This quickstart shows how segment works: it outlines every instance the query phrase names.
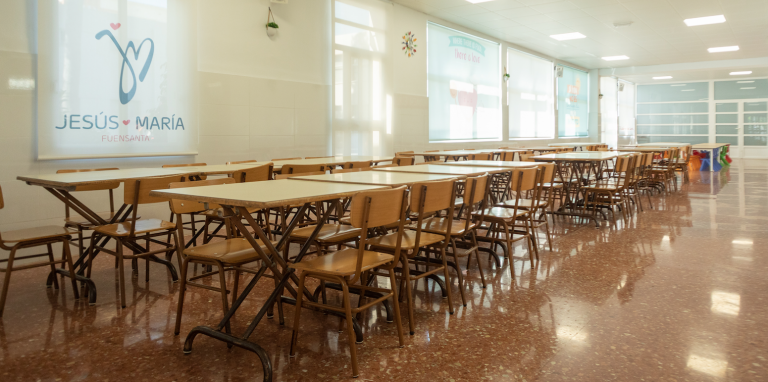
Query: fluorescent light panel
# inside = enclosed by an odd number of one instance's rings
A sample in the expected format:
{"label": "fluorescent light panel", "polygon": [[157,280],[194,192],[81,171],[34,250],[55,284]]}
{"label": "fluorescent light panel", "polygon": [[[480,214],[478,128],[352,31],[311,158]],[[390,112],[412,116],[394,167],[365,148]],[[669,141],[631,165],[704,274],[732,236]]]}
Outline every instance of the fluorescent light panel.
{"label": "fluorescent light panel", "polygon": [[560,34],[554,35],[550,35],[550,37],[559,41],[571,40],[576,39],[586,38],[586,36],[578,32],[573,32],[571,33]]}
{"label": "fluorescent light panel", "polygon": [[695,26],[712,24],[723,23],[726,21],[724,15],[716,15],[714,16],[701,17],[697,18],[685,19],[684,21],[687,26]]}
{"label": "fluorescent light panel", "polygon": [[654,81],[655,80],[672,79],[674,77],[670,76],[661,76],[657,77],[653,77]]}
{"label": "fluorescent light panel", "polygon": [[616,56],[602,57],[602,59],[608,61],[625,60],[629,59],[629,57],[625,55],[619,55],[621,56]]}
{"label": "fluorescent light panel", "polygon": [[479,3],[487,2],[490,1],[494,1],[492,0],[466,0],[469,2],[474,4]]}
{"label": "fluorescent light panel", "polygon": [[736,82],[740,84],[745,83],[753,83],[756,81],[738,81]]}
{"label": "fluorescent light panel", "polygon": [[738,71],[734,72],[730,72],[730,75],[747,75],[752,74],[752,71]]}
{"label": "fluorescent light panel", "polygon": [[739,46],[725,46],[727,47],[722,47],[708,48],[709,53],[726,52],[737,51],[739,50]]}
{"label": "fluorescent light panel", "polygon": [[740,88],[740,90],[749,90],[756,89],[756,87],[744,87]]}

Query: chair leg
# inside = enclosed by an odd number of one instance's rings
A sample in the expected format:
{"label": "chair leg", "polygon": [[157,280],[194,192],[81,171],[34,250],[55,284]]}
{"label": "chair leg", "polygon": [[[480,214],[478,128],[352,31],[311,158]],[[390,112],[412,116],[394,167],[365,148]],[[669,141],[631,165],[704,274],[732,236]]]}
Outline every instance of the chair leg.
{"label": "chair leg", "polygon": [[[295,356],[298,333],[299,333],[299,328],[301,312],[305,282],[306,273],[302,271],[299,281],[294,316],[293,328],[290,349],[289,354],[290,358]],[[341,284],[345,285],[344,283]]]}
{"label": "chair leg", "polygon": [[454,309],[451,288],[452,290],[452,282],[448,268],[446,254],[444,246],[441,250],[441,256],[443,265],[445,282],[446,286],[446,291],[448,300],[449,308],[449,312],[452,316],[454,313]]}
{"label": "chair leg", "polygon": [[409,262],[406,256],[401,256],[403,277],[406,287],[406,295],[408,311],[409,319],[409,324],[410,336],[415,334],[414,309],[411,280],[409,266]]}
{"label": "chair leg", "polygon": [[64,259],[69,270],[71,281],[75,299],[79,299],[79,291],[77,286],[77,282],[75,276],[75,272],[72,259],[71,252],[69,247],[70,243],[68,239],[64,239],[63,246],[63,251],[62,255]]}
{"label": "chair leg", "polygon": [[117,255],[119,278],[120,289],[121,307],[124,308],[126,307],[125,286],[124,266],[123,251],[123,245],[122,241],[118,239],[116,242],[117,252],[116,250]]}
{"label": "chair leg", "polygon": [[392,293],[392,303],[394,310],[395,322],[397,326],[400,348],[404,347],[404,340],[401,319],[400,307],[398,299],[397,288],[397,283],[394,270],[394,263],[393,268],[389,270],[390,280],[390,285]]}
{"label": "chair leg", "polygon": [[49,242],[47,245],[49,260],[52,264],[50,264],[52,278],[54,289],[59,289],[59,286],[58,279],[56,271],[56,266],[52,263],[55,261],[54,254],[52,248],[52,246]]}
{"label": "chair leg", "polygon": [[[228,301],[226,284],[225,269],[222,263],[217,263],[219,276],[220,288],[222,303],[223,314],[227,315],[226,314],[228,310]],[[225,328],[227,334],[231,333],[230,324],[228,320],[227,322]]]}
{"label": "chair leg", "polygon": [[16,251],[16,247],[13,247],[10,252],[5,273],[3,285],[2,292],[0,292],[0,318],[3,316],[4,308],[6,301],[9,286],[10,282],[10,276],[12,272],[13,268],[13,264]]}
{"label": "chair leg", "polygon": [[187,276],[188,266],[189,260],[184,260],[180,268],[180,279],[179,298],[177,308],[177,312],[174,333],[175,335],[179,335],[180,331],[181,319],[183,312],[183,307],[186,291]]}
{"label": "chair leg", "polygon": [[[486,286],[486,282],[484,276],[484,272],[482,268],[481,264],[479,260],[479,246],[476,239],[476,235],[475,231],[471,231],[472,243],[473,247],[475,248],[474,252],[476,261],[478,265],[479,272],[481,277],[482,286],[485,290]],[[467,268],[468,270],[470,262],[468,259]],[[468,257],[471,259],[472,252],[470,253]]]}
{"label": "chair leg", "polygon": [[241,273],[240,270],[236,269],[234,273],[233,287],[232,292],[232,304],[234,304],[237,298],[238,294],[239,281]]}
{"label": "chair leg", "polygon": [[[341,284],[343,291],[343,301],[346,315],[346,319],[348,331],[348,339],[350,347],[350,353],[352,362],[353,378],[357,378],[359,375],[356,350],[356,335],[353,326],[353,319],[354,317],[352,313],[350,295],[348,286],[344,280],[341,280]],[[297,307],[298,309],[298,302]]]}

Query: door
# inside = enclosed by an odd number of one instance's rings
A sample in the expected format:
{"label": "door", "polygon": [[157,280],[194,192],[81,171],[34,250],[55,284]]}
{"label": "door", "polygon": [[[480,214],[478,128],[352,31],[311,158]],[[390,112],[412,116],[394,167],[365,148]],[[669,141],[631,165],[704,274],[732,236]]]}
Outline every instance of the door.
{"label": "door", "polygon": [[715,142],[731,144],[730,153],[731,157],[738,158],[768,158],[768,100],[732,100],[715,103]]}

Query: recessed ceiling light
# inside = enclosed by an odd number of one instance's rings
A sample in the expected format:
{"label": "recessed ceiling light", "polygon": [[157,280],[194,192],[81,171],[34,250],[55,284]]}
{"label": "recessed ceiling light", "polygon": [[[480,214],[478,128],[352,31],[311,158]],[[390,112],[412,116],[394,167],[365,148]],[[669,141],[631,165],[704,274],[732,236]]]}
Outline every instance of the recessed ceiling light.
{"label": "recessed ceiling light", "polygon": [[752,71],[739,71],[735,72],[730,72],[730,75],[747,75],[752,74]]}
{"label": "recessed ceiling light", "polygon": [[753,83],[756,81],[738,81],[736,82],[740,84],[743,83]]}
{"label": "recessed ceiling light", "polygon": [[756,87],[743,87],[739,89],[743,90],[747,90],[756,89]]}
{"label": "recessed ceiling light", "polygon": [[737,51],[739,50],[739,46],[725,46],[727,47],[722,47],[708,48],[709,53],[726,52]]}
{"label": "recessed ceiling light", "polygon": [[625,60],[629,59],[629,57],[625,55],[620,55],[622,56],[616,56],[602,57],[603,60],[610,61],[621,60]]}
{"label": "recessed ceiling light", "polygon": [[494,1],[492,0],[466,0],[469,2],[474,4],[479,3],[487,2],[490,1]]}
{"label": "recessed ceiling light", "polygon": [[680,90],[683,91],[693,91],[696,89],[682,89],[684,90]]}
{"label": "recessed ceiling light", "polygon": [[550,37],[559,41],[569,40],[576,39],[586,38],[586,36],[578,32],[573,32],[571,33],[560,34],[554,35],[550,35]]}
{"label": "recessed ceiling light", "polygon": [[670,86],[676,87],[681,86],[686,86],[686,84],[674,84]]}
{"label": "recessed ceiling light", "polygon": [[695,26],[713,24],[720,23],[724,23],[726,20],[723,15],[718,15],[714,16],[701,17],[697,18],[685,19],[684,21],[687,26]]}
{"label": "recessed ceiling light", "polygon": [[670,76],[662,76],[658,77],[653,77],[654,81],[655,80],[672,79],[674,77]]}

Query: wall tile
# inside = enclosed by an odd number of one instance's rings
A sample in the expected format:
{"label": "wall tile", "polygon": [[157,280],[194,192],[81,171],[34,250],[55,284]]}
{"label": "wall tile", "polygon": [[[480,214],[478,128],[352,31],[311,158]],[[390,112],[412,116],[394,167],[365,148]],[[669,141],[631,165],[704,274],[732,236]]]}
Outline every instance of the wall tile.
{"label": "wall tile", "polygon": [[290,108],[258,107],[251,106],[250,111],[250,136],[280,136],[293,135],[295,131],[294,126],[294,110]]}
{"label": "wall tile", "polygon": [[327,109],[307,109],[299,108],[295,110],[295,116],[296,132],[297,136],[308,135],[317,135],[319,134],[330,135],[330,116]]}
{"label": "wall tile", "polygon": [[250,78],[250,84],[249,97],[251,106],[263,107],[286,108],[294,108],[295,103],[294,91],[295,87],[295,83],[291,82],[257,78]]}

